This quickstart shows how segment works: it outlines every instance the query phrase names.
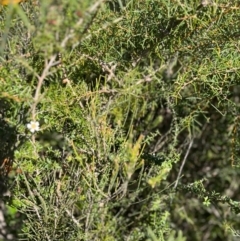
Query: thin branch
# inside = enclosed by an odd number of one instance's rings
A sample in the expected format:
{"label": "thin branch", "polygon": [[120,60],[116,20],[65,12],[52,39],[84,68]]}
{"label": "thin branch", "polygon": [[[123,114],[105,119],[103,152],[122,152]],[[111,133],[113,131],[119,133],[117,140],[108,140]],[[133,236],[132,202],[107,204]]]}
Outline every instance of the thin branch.
{"label": "thin branch", "polygon": [[45,67],[41,75],[41,76],[38,77],[38,82],[35,93],[34,98],[34,102],[32,106],[32,119],[35,120],[36,116],[36,107],[38,103],[40,94],[41,92],[41,88],[43,84],[44,79],[46,78],[49,73],[50,68],[53,66],[54,66],[54,62],[56,59],[57,55],[55,54],[50,58],[49,63],[46,59]]}
{"label": "thin branch", "polygon": [[194,141],[194,139],[191,139],[191,140],[188,147],[187,151],[185,155],[179,171],[176,182],[175,183],[174,188],[175,190],[177,186],[181,175],[183,170],[183,168],[185,164],[190,151]]}
{"label": "thin branch", "polygon": [[68,215],[72,220],[78,227],[82,227],[81,226],[80,224],[70,211],[67,209],[65,209],[65,210]]}

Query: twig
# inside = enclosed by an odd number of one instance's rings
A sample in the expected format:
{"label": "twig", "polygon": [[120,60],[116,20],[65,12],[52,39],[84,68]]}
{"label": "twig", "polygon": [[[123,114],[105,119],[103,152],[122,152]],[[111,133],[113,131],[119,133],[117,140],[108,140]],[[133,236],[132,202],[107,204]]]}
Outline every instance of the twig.
{"label": "twig", "polygon": [[35,120],[36,116],[36,107],[38,103],[41,90],[41,88],[43,84],[44,79],[46,78],[49,73],[50,68],[53,66],[54,66],[54,62],[56,59],[57,55],[55,54],[50,58],[49,63],[46,59],[45,63],[45,67],[41,75],[42,76],[38,76],[38,82],[35,93],[34,98],[34,102],[32,106],[32,119]]}
{"label": "twig", "polygon": [[192,138],[191,140],[188,147],[187,151],[185,155],[179,171],[176,182],[175,183],[174,188],[175,190],[177,186],[182,172],[183,170],[183,168],[186,162],[186,160],[189,154],[191,148],[193,144],[193,140],[194,141]]}
{"label": "twig", "polygon": [[80,224],[70,211],[67,209],[65,209],[65,210],[69,217],[71,217],[72,221],[79,227],[81,227],[81,225]]}

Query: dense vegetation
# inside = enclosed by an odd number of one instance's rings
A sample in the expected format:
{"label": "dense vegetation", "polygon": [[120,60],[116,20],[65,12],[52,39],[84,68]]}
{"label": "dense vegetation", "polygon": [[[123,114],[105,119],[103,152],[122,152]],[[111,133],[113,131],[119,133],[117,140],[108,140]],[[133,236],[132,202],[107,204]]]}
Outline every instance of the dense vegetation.
{"label": "dense vegetation", "polygon": [[[0,18],[0,186],[1,203],[0,228],[2,240],[62,240],[74,241],[78,240],[131,241],[237,240],[240,235],[240,223],[237,215],[240,211],[239,192],[240,143],[239,138],[240,74],[240,6],[239,1],[215,0],[192,1],[188,0],[118,0],[112,1],[97,0],[51,0],[29,1],[20,4],[1,7]],[[39,123],[40,130],[28,126]]]}

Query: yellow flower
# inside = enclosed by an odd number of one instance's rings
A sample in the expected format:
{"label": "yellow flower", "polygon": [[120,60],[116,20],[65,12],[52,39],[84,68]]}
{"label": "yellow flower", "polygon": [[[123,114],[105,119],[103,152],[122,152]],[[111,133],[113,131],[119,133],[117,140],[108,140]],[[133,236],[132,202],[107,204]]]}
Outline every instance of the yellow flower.
{"label": "yellow flower", "polygon": [[0,0],[0,5],[4,5],[15,4],[25,1],[26,0]]}

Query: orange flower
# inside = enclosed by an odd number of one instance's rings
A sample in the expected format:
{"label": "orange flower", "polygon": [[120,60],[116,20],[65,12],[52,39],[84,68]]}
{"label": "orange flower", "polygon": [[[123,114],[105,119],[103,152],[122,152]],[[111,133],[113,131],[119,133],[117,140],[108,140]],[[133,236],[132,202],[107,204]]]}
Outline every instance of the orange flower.
{"label": "orange flower", "polygon": [[16,4],[24,1],[26,0],[0,0],[0,4],[3,5]]}

